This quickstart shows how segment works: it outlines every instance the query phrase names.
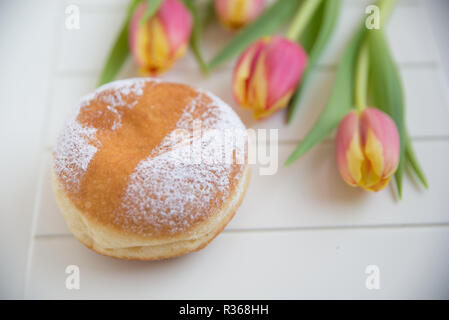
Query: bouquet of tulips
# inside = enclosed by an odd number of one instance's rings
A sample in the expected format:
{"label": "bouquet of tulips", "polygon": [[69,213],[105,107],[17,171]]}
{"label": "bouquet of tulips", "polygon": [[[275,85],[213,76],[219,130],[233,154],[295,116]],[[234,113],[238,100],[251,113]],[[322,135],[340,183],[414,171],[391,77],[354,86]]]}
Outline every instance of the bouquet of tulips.
{"label": "bouquet of tulips", "polygon": [[[100,80],[100,85],[113,80],[130,52],[143,74],[158,75],[171,67],[184,54],[189,43],[202,71],[206,74],[219,65],[240,54],[235,68],[232,87],[237,102],[244,107],[252,110],[255,117],[259,119],[269,116],[276,111],[289,105],[289,120],[299,104],[301,93],[310,71],[318,59],[333,31],[340,11],[341,0],[278,0],[267,6],[267,0],[213,0],[206,1],[182,0],[133,0],[130,6],[127,19],[108,59]],[[202,30],[210,17],[211,13],[215,13],[222,25],[226,28],[237,32],[235,36],[209,63],[205,62],[201,52],[201,36]],[[290,21],[290,26],[285,36],[273,35],[283,25]]]}
{"label": "bouquet of tulips", "polygon": [[[277,0],[268,5],[266,0],[213,0],[205,1],[183,0],[132,0],[127,18],[107,61],[100,80],[100,84],[113,80],[130,52],[142,74],[157,75],[169,69],[186,52],[188,45],[193,52],[202,72],[206,75],[219,65],[237,56],[231,87],[237,102],[242,106],[251,110],[256,119],[264,118],[287,106],[287,124],[292,119],[299,105],[310,74],[335,29],[341,6],[341,0]],[[410,167],[423,185],[427,187],[427,182],[413,151],[404,120],[404,101],[399,73],[392,57],[382,29],[397,0],[378,0],[377,7],[380,11],[380,29],[369,31],[363,23],[355,34],[339,63],[335,85],[326,107],[315,125],[287,161],[287,165],[295,161],[337,128],[336,159],[342,177],[350,186],[358,186],[370,191],[383,190],[394,174],[399,197],[402,193],[402,178],[405,165]],[[201,50],[201,32],[214,14],[225,28],[235,32],[235,36],[208,63],[204,60]],[[277,33],[281,27],[288,22],[289,26],[284,36]]]}

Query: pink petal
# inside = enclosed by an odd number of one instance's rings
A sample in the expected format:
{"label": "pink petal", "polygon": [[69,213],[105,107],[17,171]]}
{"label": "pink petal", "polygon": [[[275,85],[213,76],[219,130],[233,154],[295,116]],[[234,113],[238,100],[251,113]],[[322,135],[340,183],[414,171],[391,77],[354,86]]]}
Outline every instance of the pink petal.
{"label": "pink petal", "polygon": [[139,25],[140,21],[144,14],[146,9],[146,3],[142,2],[135,10],[131,20],[130,22],[129,31],[129,46],[132,54],[136,62],[139,66],[141,66],[145,65],[145,63],[142,59],[142,58],[139,54],[137,48],[137,33],[139,29]]}
{"label": "pink petal", "polygon": [[157,14],[161,21],[170,43],[171,49],[173,53],[175,52],[189,41],[190,36],[192,28],[192,18],[190,13],[183,3],[178,0],[164,0]]}
{"label": "pink petal", "polygon": [[356,111],[352,111],[346,115],[340,123],[337,131],[336,142],[336,153],[337,165],[341,175],[344,180],[350,184],[355,185],[356,183],[349,170],[347,156],[347,152],[354,137],[354,136],[358,134],[359,128],[359,117]]}
{"label": "pink petal", "polygon": [[[238,75],[239,69],[242,63],[250,54],[252,55],[251,60],[250,72],[248,77],[246,80],[246,91],[247,91],[252,76],[254,72],[257,61],[261,53],[267,44],[267,39],[259,39],[248,47],[241,55],[238,59],[233,74],[233,82],[235,82]],[[234,96],[236,100],[240,105],[242,102],[238,97],[238,96],[234,91]]]}
{"label": "pink petal", "polygon": [[220,17],[225,20],[228,19],[228,15],[229,9],[228,11],[229,0],[215,0],[215,8],[219,17]]}
{"label": "pink petal", "polygon": [[365,108],[361,117],[361,131],[362,143],[365,144],[367,134],[370,129],[382,145],[384,161],[384,174],[387,175],[396,169],[399,162],[400,152],[400,140],[398,131],[396,125],[390,116],[380,110],[373,108]]}
{"label": "pink petal", "polygon": [[280,99],[297,86],[307,65],[307,55],[303,48],[298,44],[282,37],[276,36],[271,39],[265,50],[266,54],[265,59],[267,70],[268,85],[267,108],[269,108],[273,105]]}
{"label": "pink petal", "polygon": [[248,12],[248,20],[251,21],[258,17],[264,10],[266,5],[266,0],[251,0],[250,2],[250,6]]}

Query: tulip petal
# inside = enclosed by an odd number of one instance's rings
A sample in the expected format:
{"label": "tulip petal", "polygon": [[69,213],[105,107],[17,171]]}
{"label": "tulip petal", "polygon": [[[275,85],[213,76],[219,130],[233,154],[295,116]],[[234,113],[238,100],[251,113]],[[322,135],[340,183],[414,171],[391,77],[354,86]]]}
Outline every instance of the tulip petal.
{"label": "tulip petal", "polygon": [[370,160],[376,173],[382,177],[386,177],[392,175],[397,168],[399,161],[400,142],[397,128],[393,120],[386,113],[374,108],[366,108],[361,115],[361,131],[363,144],[365,145],[365,152]]}
{"label": "tulip petal", "polygon": [[228,1],[229,5],[228,6],[227,14],[228,22],[238,28],[244,24],[245,15],[248,10],[249,2],[251,1],[245,0],[231,0],[233,1]]}
{"label": "tulip petal", "polygon": [[165,70],[170,67],[174,61],[171,59],[170,48],[168,41],[161,23],[159,19],[155,17],[147,22],[148,26],[149,33],[148,40],[148,48],[147,48],[149,56],[147,62],[148,66],[147,71],[154,73],[161,72]]}
{"label": "tulip petal", "polygon": [[226,27],[232,30],[236,30],[244,26],[256,18],[261,14],[265,7],[265,0],[215,0],[215,9],[221,23]]}
{"label": "tulip petal", "polygon": [[143,74],[147,74],[156,75],[170,68],[176,60],[185,53],[192,26],[192,19],[189,11],[185,8],[184,4],[177,0],[164,0],[155,16],[149,19],[144,23],[140,23],[145,13],[147,6],[147,2],[142,2],[136,9],[131,20],[130,27],[130,40],[129,45],[134,59]]}
{"label": "tulip petal", "polygon": [[245,50],[239,59],[234,70],[233,87],[234,94],[236,99],[239,104],[246,108],[252,109],[254,117],[258,119],[265,117],[286,106],[298,84],[305,67],[306,61],[306,55],[303,49],[298,45],[290,40],[279,37],[265,37],[257,41]]}
{"label": "tulip petal", "polygon": [[257,110],[254,114],[254,118],[259,119],[267,117],[274,113],[280,109],[286,106],[290,100],[294,92],[293,88],[291,91],[290,91],[283,97],[277,101],[277,103],[270,108],[266,109],[266,108],[262,110],[263,109]]}
{"label": "tulip petal", "polygon": [[182,49],[188,43],[192,28],[192,18],[189,11],[181,1],[177,0],[164,0],[157,14],[157,16],[160,20],[166,34],[171,50],[172,55],[176,56],[178,51]]}
{"label": "tulip petal", "polygon": [[256,62],[253,73],[249,78],[248,91],[248,96],[247,103],[251,106],[255,113],[266,110],[267,90],[267,73],[265,63],[265,51],[261,51],[258,57],[253,60]]}
{"label": "tulip petal", "polygon": [[380,180],[377,184],[369,187],[364,187],[364,189],[368,191],[375,192],[379,191],[385,188],[388,184],[391,179],[391,176]]}
{"label": "tulip petal", "polygon": [[140,21],[143,16],[145,12],[145,4],[141,3],[136,9],[132,17],[129,28],[130,32],[129,41],[129,46],[135,61],[139,66],[144,66],[146,61],[144,56],[145,52],[146,45],[142,43],[144,43],[147,41],[145,37],[142,33],[146,33],[146,29],[145,25],[141,25]]}
{"label": "tulip petal", "polygon": [[215,0],[215,10],[218,16],[223,23],[229,19],[229,12],[230,14],[229,5],[229,0]]}
{"label": "tulip petal", "polygon": [[268,87],[267,108],[270,108],[277,103],[289,92],[297,87],[299,81],[305,69],[307,62],[307,55],[301,46],[287,39],[280,37],[273,37],[266,49],[267,53],[266,52],[265,62],[267,70]]}
{"label": "tulip petal", "polygon": [[249,4],[247,8],[247,14],[249,22],[254,20],[255,19],[262,13],[265,8],[266,4],[266,0],[251,0],[253,1],[249,1]]}
{"label": "tulip petal", "polygon": [[237,102],[244,107],[251,107],[248,102],[248,91],[251,77],[254,73],[259,56],[263,49],[267,40],[268,39],[261,39],[254,43],[244,51],[237,62],[236,66],[234,70],[233,79],[233,86],[234,96]]}
{"label": "tulip petal", "polygon": [[351,178],[347,180],[353,180],[353,184],[361,184],[363,177],[363,173],[366,162],[364,158],[363,153],[360,142],[360,137],[358,131],[353,137],[346,153],[346,158],[348,170]]}
{"label": "tulip petal", "polygon": [[[342,177],[347,183],[353,186],[359,186],[366,190],[375,192],[382,189],[387,185],[395,171],[399,160],[399,137],[394,123],[389,116],[376,109],[370,108],[365,108],[360,116],[357,111],[351,111],[341,122],[337,131],[336,146],[336,154],[338,167]],[[391,148],[386,152],[384,149]],[[385,160],[389,161],[387,166]],[[385,156],[389,156],[388,160]]]}
{"label": "tulip petal", "polygon": [[365,179],[367,185],[377,184],[383,175],[384,166],[383,153],[383,148],[380,142],[373,133],[372,129],[368,129],[365,137],[362,139],[364,147],[364,153],[367,161],[366,168]]}
{"label": "tulip petal", "polygon": [[360,143],[359,128],[359,116],[354,110],[345,116],[338,127],[336,141],[336,154],[337,164],[341,175],[344,181],[353,186],[355,186],[362,180],[362,169],[364,158]]}

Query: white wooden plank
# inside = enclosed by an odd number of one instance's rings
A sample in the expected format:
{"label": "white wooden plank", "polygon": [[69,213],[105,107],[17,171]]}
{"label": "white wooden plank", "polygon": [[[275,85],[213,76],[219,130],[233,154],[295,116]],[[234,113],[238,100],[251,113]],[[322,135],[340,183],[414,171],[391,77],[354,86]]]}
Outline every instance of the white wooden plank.
{"label": "white wooden plank", "polygon": [[[232,233],[223,233],[202,251],[166,261],[152,262],[121,261],[96,254],[87,249],[72,237],[39,238],[35,241],[26,298],[65,299],[97,298],[154,299],[270,299],[327,298],[348,299],[449,298],[449,293],[447,289],[449,260],[447,245],[449,238],[449,227],[436,228],[335,230],[311,231]],[[65,286],[66,277],[65,270],[68,265],[78,265],[80,272],[80,290],[67,290]],[[368,290],[365,285],[367,277],[365,271],[368,265],[376,265],[380,272],[380,290]]]}
{"label": "white wooden plank", "polygon": [[[62,44],[58,64],[58,71],[89,71],[98,74],[102,67],[108,52],[122,24],[126,10],[102,10],[100,5],[97,10],[83,10],[81,5],[80,30],[67,30],[64,23],[66,16],[61,11],[61,23],[60,27],[64,29],[61,35]],[[437,50],[433,38],[432,33],[427,20],[427,16],[421,6],[412,1],[410,5],[399,6],[393,15],[388,31],[392,49],[399,63],[423,63],[434,62],[438,60]],[[346,45],[354,29],[360,22],[364,14],[365,7],[362,3],[354,2],[358,5],[345,5],[335,34],[320,62],[321,65],[335,65],[339,58],[341,52]],[[203,41],[205,58],[209,59],[228,41],[233,37],[231,33],[214,24],[207,28]],[[185,69],[197,68],[193,55],[189,53],[186,58],[178,62]],[[234,66],[232,60],[227,66]],[[420,39],[419,46],[415,39]]]}
{"label": "white wooden plank", "polygon": [[[449,188],[447,160],[449,156],[449,141],[418,141],[415,145],[418,156],[428,177],[430,189],[426,191],[420,190],[407,176],[404,185],[404,200],[397,201],[389,188],[381,192],[373,194],[347,186],[341,179],[335,164],[333,143],[326,143],[316,148],[303,158],[288,168],[282,167],[285,160],[295,145],[279,146],[279,171],[274,176],[260,176],[256,168],[254,168],[251,182],[242,205],[227,229],[268,229],[277,228],[284,229],[295,228],[388,225],[449,223],[449,204],[446,195]],[[48,164],[43,181],[36,235],[70,234],[57,207],[51,189],[49,168]]]}
{"label": "white wooden plank", "polygon": [[405,68],[401,69],[402,79],[405,93],[406,119],[407,125],[411,136],[416,137],[448,136],[449,132],[449,101],[448,80],[443,73],[443,69],[439,67],[437,68],[423,68],[411,69]]}
{"label": "white wooden plank", "polygon": [[52,191],[51,180],[51,153],[47,152],[45,155],[45,164],[43,167],[43,172],[40,174],[44,177],[40,180],[41,185],[39,186],[40,192],[40,198],[37,203],[38,207],[37,212],[37,217],[35,231],[36,235],[41,235],[68,234],[70,233],[60,212]]}
{"label": "white wooden plank", "polygon": [[97,11],[101,9],[113,9],[117,11],[121,11],[126,10],[131,0],[94,0],[96,1],[88,0],[64,0],[65,6],[72,5],[76,5],[80,7],[81,11],[93,11],[91,10]]}
{"label": "white wooden plank", "polygon": [[[247,196],[233,221],[228,225],[231,229],[314,227],[360,225],[380,225],[426,223],[449,223],[449,202],[446,198],[449,182],[447,178],[449,171],[445,165],[449,156],[449,141],[426,141],[414,143],[416,151],[429,180],[430,188],[426,191],[421,190],[406,176],[404,181],[403,200],[398,202],[393,196],[392,189],[388,188],[378,193],[369,193],[347,186],[341,179],[336,167],[333,143],[327,143],[317,148],[288,168],[282,167],[275,176],[253,176]],[[281,165],[294,148],[284,146],[279,149]]]}
{"label": "white wooden plank", "polygon": [[0,280],[0,299],[19,299],[23,297],[24,291],[28,252],[37,186],[37,175],[41,161],[40,154],[42,126],[45,121],[45,107],[48,103],[48,91],[52,81],[49,72],[52,62],[52,50],[55,37],[54,28],[56,22],[54,12],[57,5],[56,1],[44,0],[37,5],[24,1],[1,2],[0,36],[3,48],[0,52],[0,95],[1,99],[0,116],[0,136],[1,152],[0,169],[2,180],[0,184],[0,251],[1,255]]}
{"label": "white wooden plank", "polygon": [[439,50],[439,60],[440,60],[445,73],[448,78],[449,76],[449,62],[447,58],[446,58],[449,51],[449,43],[447,40],[447,33],[446,31],[448,27],[446,23],[447,21],[447,12],[449,12],[449,2],[445,0],[435,0],[431,1],[425,1],[425,7],[428,16],[427,20],[430,21],[434,37],[434,41]]}
{"label": "white wooden plank", "polygon": [[[396,59],[400,63],[417,63],[438,61],[437,49],[434,42],[432,31],[430,27],[424,10],[420,2],[418,6],[400,6],[393,12],[386,30],[391,48]],[[321,59],[320,64],[327,65],[332,65],[336,64],[351,36],[365,16],[365,4],[358,7],[346,6],[343,11],[336,30],[330,42]],[[416,39],[420,39],[419,44],[417,43]],[[425,43],[420,42],[425,40]]]}
{"label": "white wooden plank", "polygon": [[101,70],[106,60],[109,51],[112,46],[124,20],[125,12],[111,12],[107,11],[101,12],[84,12],[80,11],[80,29],[67,29],[65,25],[66,16],[61,11],[61,22],[59,26],[62,30],[61,35],[57,71],[72,71]]}

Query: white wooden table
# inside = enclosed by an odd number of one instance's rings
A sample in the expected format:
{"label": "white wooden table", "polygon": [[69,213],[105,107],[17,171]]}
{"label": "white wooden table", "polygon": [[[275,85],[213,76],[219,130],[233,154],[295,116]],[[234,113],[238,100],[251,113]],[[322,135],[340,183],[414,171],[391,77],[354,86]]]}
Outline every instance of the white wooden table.
{"label": "white wooden table", "polygon": [[[127,0],[83,0],[61,1],[43,0],[38,5],[33,1],[12,1],[2,4],[0,27],[3,47],[0,52],[1,136],[2,144],[0,198],[0,297],[19,298],[344,298],[449,298],[449,99],[447,82],[424,0],[403,0],[395,12],[388,28],[389,39],[403,78],[408,109],[407,121],[415,147],[429,180],[430,189],[425,192],[406,178],[403,201],[397,201],[389,188],[377,194],[369,194],[346,186],[339,177],[333,156],[333,140],[327,140],[289,168],[280,167],[275,176],[261,176],[255,171],[246,197],[235,218],[219,237],[202,251],[171,260],[156,262],[135,262],[121,261],[98,255],[83,247],[68,231],[54,201],[49,182],[50,154],[63,119],[80,96],[94,89],[101,67],[124,16]],[[264,122],[254,122],[247,111],[241,109],[233,102],[230,85],[233,62],[217,69],[210,78],[202,77],[190,53],[162,78],[195,85],[212,91],[234,107],[249,128],[280,128],[279,164],[282,164],[313,123],[323,108],[332,84],[337,60],[368,1],[345,0],[343,14],[333,40],[315,71],[303,103],[293,123],[286,127],[282,111]],[[206,56],[211,57],[231,36],[216,25],[206,31],[204,43]],[[68,4],[77,4],[81,10],[80,30],[68,30],[65,26],[65,9]],[[81,290],[67,290],[65,284],[67,265],[80,266]],[[380,288],[371,290],[366,287],[366,267],[376,265],[380,272]],[[120,77],[135,76],[135,69],[130,60]]]}

